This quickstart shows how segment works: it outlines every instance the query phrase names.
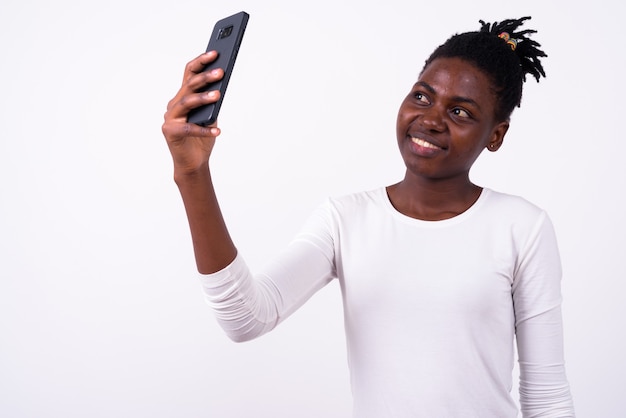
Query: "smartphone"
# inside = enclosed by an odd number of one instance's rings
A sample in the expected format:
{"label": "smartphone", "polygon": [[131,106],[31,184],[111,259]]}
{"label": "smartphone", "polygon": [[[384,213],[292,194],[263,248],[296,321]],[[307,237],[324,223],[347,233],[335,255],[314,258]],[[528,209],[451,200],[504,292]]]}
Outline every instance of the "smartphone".
{"label": "smartphone", "polygon": [[246,12],[243,11],[220,20],[214,26],[206,51],[216,50],[218,55],[216,60],[208,65],[203,71],[208,71],[217,68],[223,68],[224,74],[222,79],[208,85],[199,91],[220,90],[220,96],[217,102],[201,106],[190,111],[188,115],[188,121],[199,125],[206,126],[215,123],[225,95],[226,90],[234,65],[249,17]]}

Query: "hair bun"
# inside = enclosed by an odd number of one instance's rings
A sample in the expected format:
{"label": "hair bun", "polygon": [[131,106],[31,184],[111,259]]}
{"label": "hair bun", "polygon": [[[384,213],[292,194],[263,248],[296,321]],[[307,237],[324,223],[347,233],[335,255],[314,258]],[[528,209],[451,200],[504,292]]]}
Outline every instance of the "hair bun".
{"label": "hair bun", "polygon": [[485,32],[492,33],[503,39],[519,57],[523,73],[524,81],[526,74],[531,74],[538,82],[541,77],[546,77],[540,58],[548,55],[538,47],[542,46],[528,36],[538,31],[530,29],[518,31],[516,30],[523,25],[525,21],[531,19],[530,15],[519,19],[508,19],[501,22],[487,23],[480,19],[481,27],[480,32]]}

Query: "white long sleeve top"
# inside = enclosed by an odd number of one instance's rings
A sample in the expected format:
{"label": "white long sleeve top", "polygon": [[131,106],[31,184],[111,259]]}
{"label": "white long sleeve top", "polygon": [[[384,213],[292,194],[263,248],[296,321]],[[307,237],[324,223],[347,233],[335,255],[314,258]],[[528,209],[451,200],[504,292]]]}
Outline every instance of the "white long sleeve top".
{"label": "white long sleeve top", "polygon": [[545,212],[521,198],[484,189],[476,203],[464,213],[450,219],[439,221],[416,220],[400,213],[391,205],[384,188],[329,200],[315,212],[289,247],[265,268],[253,275],[240,255],[224,270],[201,277],[204,293],[226,333],[237,342],[252,339],[272,329],[330,281],[339,280],[343,298],[345,327],[355,418],[408,417],[441,418],[450,417],[501,418],[516,417],[519,413],[511,394],[515,339],[517,343],[520,372],[520,403],[524,417],[574,417],[574,410],[564,366],[560,287],[561,265],[553,227]]}

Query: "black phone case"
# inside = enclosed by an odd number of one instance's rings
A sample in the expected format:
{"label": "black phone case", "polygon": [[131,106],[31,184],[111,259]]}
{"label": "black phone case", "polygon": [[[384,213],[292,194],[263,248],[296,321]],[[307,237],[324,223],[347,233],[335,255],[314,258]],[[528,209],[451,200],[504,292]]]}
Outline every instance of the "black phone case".
{"label": "black phone case", "polygon": [[188,117],[188,121],[199,125],[206,126],[215,123],[225,95],[226,90],[234,65],[244,33],[249,17],[247,13],[243,11],[220,20],[215,25],[206,50],[207,52],[214,50],[218,52],[217,59],[208,65],[203,71],[208,71],[217,68],[222,68],[224,71],[224,77],[220,80],[205,87],[200,92],[212,90],[220,90],[220,97],[217,102],[199,107],[189,112]]}

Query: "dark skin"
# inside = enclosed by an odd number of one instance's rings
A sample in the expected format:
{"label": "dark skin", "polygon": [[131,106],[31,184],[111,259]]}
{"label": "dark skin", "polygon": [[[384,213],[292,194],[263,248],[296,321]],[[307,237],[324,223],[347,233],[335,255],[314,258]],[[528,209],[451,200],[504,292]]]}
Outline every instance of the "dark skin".
{"label": "dark skin", "polygon": [[388,195],[395,208],[402,213],[413,218],[435,221],[451,218],[467,210],[478,198],[482,189],[469,180],[469,171],[480,154],[485,148],[491,151],[499,149],[509,126],[508,121],[497,121],[494,116],[497,99],[492,90],[489,78],[480,70],[470,63],[458,58],[439,58],[426,67],[400,107],[397,120],[397,138],[400,151],[407,168],[404,180],[387,188]]}
{"label": "dark skin", "polygon": [[[456,58],[443,58],[433,61],[423,72],[400,108],[397,123],[397,136],[399,148],[407,168],[404,180],[387,188],[388,196],[396,209],[407,216],[427,220],[440,220],[450,218],[467,210],[478,198],[482,189],[469,181],[469,170],[484,148],[494,151],[500,147],[508,127],[508,121],[496,121],[494,116],[496,103],[488,77],[470,63]],[[217,100],[219,92],[195,93],[202,87],[223,77],[223,71],[201,72],[206,64],[216,59],[215,51],[201,55],[187,64],[180,89],[169,103],[162,128],[174,161],[174,179],[181,193],[190,226],[198,272],[206,274],[221,270],[233,261],[237,252],[223,219],[211,180],[210,157],[220,131],[216,124],[205,128],[186,122],[187,115],[191,109]]]}
{"label": "dark skin", "polygon": [[202,105],[215,102],[219,96],[219,92],[215,91],[196,93],[198,89],[223,77],[223,71],[202,72],[203,67],[215,60],[217,54],[212,51],[200,56],[188,63],[185,69],[182,85],[176,95],[168,104],[162,129],[172,155],[174,164],[174,179],[179,188],[187,214],[191,232],[197,268],[200,273],[208,274],[223,269],[235,258],[237,251],[225,224],[212,183],[209,161],[216,139],[220,132],[216,124],[204,128],[187,122],[187,116],[190,110]]}

